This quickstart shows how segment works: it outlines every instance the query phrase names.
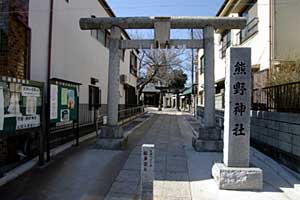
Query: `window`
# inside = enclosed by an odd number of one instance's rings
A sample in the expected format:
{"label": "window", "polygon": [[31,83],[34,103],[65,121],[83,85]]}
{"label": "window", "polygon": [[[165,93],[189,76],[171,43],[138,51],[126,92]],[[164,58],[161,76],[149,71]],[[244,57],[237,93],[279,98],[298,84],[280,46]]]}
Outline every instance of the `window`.
{"label": "window", "polygon": [[226,56],[226,52],[227,48],[231,46],[231,31],[227,31],[222,34],[221,43],[222,41],[222,46],[220,50],[221,58],[224,58]]}
{"label": "window", "polygon": [[135,76],[137,76],[137,59],[136,55],[132,52],[130,54],[130,73],[134,75]]}
{"label": "window", "polygon": [[125,54],[126,50],[124,49],[123,48],[121,58],[124,63],[125,58]]}
{"label": "window", "polygon": [[248,18],[247,19],[247,24],[245,28],[241,30],[238,34],[239,44],[241,44],[247,40],[258,32],[258,23],[259,21],[257,15],[257,3],[255,3],[248,6],[240,13],[239,14],[240,16]]}
{"label": "window", "polygon": [[204,67],[205,65],[204,58],[205,60],[204,56],[204,54],[200,59],[200,74],[204,73]]}
{"label": "window", "polygon": [[89,85],[89,110],[92,110],[93,108],[98,109],[100,106],[101,108],[101,92],[100,88],[95,86]]}
{"label": "window", "polygon": [[[105,31],[101,30],[91,30],[91,36],[97,40],[106,47],[108,47],[108,42],[110,33],[106,30]],[[92,18],[96,18],[96,16],[94,15],[91,16]]]}
{"label": "window", "polygon": [[109,45],[110,33],[107,29],[105,32],[105,47],[109,47]]}
{"label": "window", "polygon": [[[97,38],[97,30],[91,30],[90,32],[92,37]],[[94,15],[92,15],[91,18],[96,18],[96,16]]]}
{"label": "window", "polygon": [[105,36],[105,32],[101,30],[95,30],[97,31],[97,35],[96,39],[105,46],[105,41],[106,43]]}
{"label": "window", "polygon": [[[121,58],[124,63],[125,57],[126,50],[124,49],[122,49],[122,53]],[[124,40],[122,36],[121,35],[121,40]]]}

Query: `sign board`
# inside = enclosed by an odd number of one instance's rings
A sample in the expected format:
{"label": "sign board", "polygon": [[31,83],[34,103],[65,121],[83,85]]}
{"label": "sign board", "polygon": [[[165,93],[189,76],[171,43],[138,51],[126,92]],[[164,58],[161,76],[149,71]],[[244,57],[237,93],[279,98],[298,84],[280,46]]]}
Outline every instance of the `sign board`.
{"label": "sign board", "polygon": [[40,127],[41,123],[42,101],[43,83],[39,82],[32,81],[6,77],[0,77],[0,135],[11,135],[15,134],[19,131]]}
{"label": "sign board", "polygon": [[59,80],[51,80],[50,83],[50,127],[56,127],[70,124],[74,121],[78,121],[78,114],[77,116],[78,108],[78,92],[79,84],[73,83],[67,81]]}

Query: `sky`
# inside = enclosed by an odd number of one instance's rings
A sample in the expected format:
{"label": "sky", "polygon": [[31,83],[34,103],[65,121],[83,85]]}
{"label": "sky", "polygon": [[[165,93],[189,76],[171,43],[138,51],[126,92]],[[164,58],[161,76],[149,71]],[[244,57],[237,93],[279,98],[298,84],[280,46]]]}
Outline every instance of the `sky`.
{"label": "sky", "polygon": [[[118,17],[143,16],[215,16],[224,1],[225,0],[162,0],[106,0],[114,12]],[[190,38],[190,30],[171,30],[171,38],[184,39]],[[153,31],[143,31],[139,30],[140,36],[147,38],[151,38],[153,35]],[[186,72],[189,78],[187,84],[187,86],[191,84],[191,72]],[[137,32],[133,31],[131,32]]]}
{"label": "sky", "polygon": [[117,16],[215,16],[222,3],[225,0],[164,0],[107,0],[108,4],[112,7]]}

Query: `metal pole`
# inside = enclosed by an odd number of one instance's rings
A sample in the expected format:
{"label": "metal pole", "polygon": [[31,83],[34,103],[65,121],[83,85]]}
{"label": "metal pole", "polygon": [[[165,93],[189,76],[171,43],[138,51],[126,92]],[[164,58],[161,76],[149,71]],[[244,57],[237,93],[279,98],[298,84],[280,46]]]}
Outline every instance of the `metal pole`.
{"label": "metal pole", "polygon": [[204,126],[208,128],[216,127],[215,126],[215,95],[214,78],[215,80],[214,71],[214,29],[212,26],[208,26],[204,28],[204,54],[205,58],[204,63],[205,61],[204,82],[205,97],[204,108]]}
{"label": "metal pole", "polygon": [[77,86],[78,88],[77,93],[78,91],[77,96],[77,103],[76,101],[77,107],[77,117],[76,115],[77,119],[76,134],[76,146],[79,146],[79,107],[80,103],[79,102],[80,99],[79,94],[79,86]]}
{"label": "metal pole", "polygon": [[119,94],[119,84],[120,64],[120,60],[121,56],[119,46],[119,42],[121,38],[121,28],[117,27],[118,26],[113,26],[111,29],[111,33],[109,47],[109,69],[108,90],[108,125],[111,126],[117,126],[118,124],[118,114]]}

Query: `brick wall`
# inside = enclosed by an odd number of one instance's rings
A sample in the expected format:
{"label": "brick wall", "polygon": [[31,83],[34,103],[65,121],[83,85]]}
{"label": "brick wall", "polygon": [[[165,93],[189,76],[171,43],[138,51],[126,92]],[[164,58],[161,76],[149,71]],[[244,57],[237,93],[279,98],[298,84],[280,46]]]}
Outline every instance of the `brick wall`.
{"label": "brick wall", "polygon": [[29,77],[29,59],[30,51],[29,53],[30,45],[30,30],[28,26],[28,12],[29,0],[4,0],[1,4],[1,10],[3,14],[0,19],[1,38],[0,53],[0,75],[9,76],[18,78],[25,79]]}

